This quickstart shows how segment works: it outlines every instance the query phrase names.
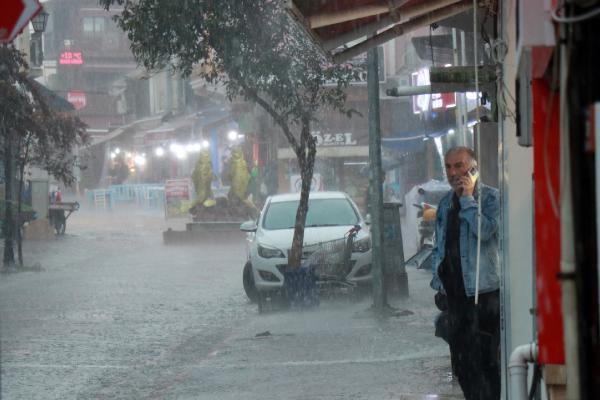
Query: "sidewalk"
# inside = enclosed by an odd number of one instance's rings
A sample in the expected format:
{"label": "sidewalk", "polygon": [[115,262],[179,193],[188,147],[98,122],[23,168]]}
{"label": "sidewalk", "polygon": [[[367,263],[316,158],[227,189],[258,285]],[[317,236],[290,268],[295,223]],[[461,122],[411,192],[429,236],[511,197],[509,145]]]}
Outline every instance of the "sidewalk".
{"label": "sidewalk", "polygon": [[448,382],[450,367],[448,346],[433,334],[433,319],[437,312],[433,303],[433,291],[428,287],[430,272],[410,269],[409,274],[411,298],[403,303],[397,302],[392,304],[415,314],[381,320],[376,319],[369,309],[371,302],[370,297],[358,303],[350,303],[347,299],[323,302],[319,308],[306,311],[275,311],[271,313],[256,315],[213,350],[203,362],[189,367],[186,376],[203,392],[183,393],[184,384],[173,398],[231,399],[462,399],[459,384]]}

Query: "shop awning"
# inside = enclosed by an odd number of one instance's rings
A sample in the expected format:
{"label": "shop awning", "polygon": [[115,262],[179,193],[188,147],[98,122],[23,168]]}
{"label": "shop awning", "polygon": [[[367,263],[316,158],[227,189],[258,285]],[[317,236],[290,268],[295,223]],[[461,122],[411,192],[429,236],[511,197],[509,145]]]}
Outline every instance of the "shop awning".
{"label": "shop awning", "polygon": [[372,48],[413,30],[449,19],[471,9],[473,5],[473,0],[323,0],[319,1],[307,0],[288,0],[287,5],[290,14],[324,52],[329,57],[335,62],[344,62]]}
{"label": "shop awning", "polygon": [[33,79],[28,78],[31,85],[37,89],[37,90],[46,101],[49,107],[55,111],[62,112],[69,112],[75,110],[74,106],[68,101],[55,93],[55,92],[47,88],[47,87]]}

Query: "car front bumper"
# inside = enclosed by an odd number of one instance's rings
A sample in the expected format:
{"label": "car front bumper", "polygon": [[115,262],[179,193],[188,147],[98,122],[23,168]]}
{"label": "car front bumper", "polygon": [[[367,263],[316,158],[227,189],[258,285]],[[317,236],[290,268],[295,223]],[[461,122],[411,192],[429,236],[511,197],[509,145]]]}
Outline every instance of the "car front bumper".
{"label": "car front bumper", "polygon": [[[261,257],[255,252],[251,252],[250,262],[251,261],[255,287],[262,292],[282,290],[284,284],[284,272],[287,267],[287,258],[265,258]],[[353,253],[351,259],[352,267],[349,274],[345,278],[346,281],[362,285],[367,285],[371,283],[371,250],[363,253]]]}

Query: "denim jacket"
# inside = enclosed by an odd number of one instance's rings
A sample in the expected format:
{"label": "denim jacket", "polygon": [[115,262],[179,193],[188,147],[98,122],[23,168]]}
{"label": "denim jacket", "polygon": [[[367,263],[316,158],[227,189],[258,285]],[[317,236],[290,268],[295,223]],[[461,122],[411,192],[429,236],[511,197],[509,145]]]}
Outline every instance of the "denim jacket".
{"label": "denim jacket", "polygon": [[[480,265],[479,293],[491,292],[499,288],[499,279],[497,271],[499,262],[498,247],[499,225],[499,193],[497,189],[481,184],[482,206]],[[477,187],[474,196],[461,196],[459,200],[461,208],[459,212],[460,226],[460,235],[459,242],[462,272],[465,290],[468,297],[475,296],[477,245]],[[433,278],[431,282],[431,287],[436,290],[442,290],[443,286],[438,274],[438,269],[445,256],[445,249],[448,215],[452,202],[452,190],[440,200],[437,212],[435,230],[435,242],[432,252],[432,266]]]}

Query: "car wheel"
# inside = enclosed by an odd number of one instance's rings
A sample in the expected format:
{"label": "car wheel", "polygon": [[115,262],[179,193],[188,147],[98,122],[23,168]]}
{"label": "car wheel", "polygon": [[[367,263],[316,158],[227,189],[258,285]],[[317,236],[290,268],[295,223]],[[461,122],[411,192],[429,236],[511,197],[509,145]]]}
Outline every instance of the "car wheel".
{"label": "car wheel", "polygon": [[251,302],[255,302],[259,301],[259,294],[256,288],[254,281],[251,262],[249,260],[245,265],[243,271],[243,285],[245,292],[247,296]]}

